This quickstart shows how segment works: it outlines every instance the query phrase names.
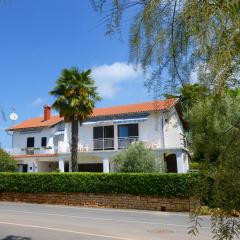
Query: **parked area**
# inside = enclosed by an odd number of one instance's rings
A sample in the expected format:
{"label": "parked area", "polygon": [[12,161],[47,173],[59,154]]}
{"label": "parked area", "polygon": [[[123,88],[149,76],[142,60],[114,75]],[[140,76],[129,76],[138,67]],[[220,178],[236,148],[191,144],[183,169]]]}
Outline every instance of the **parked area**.
{"label": "parked area", "polygon": [[[74,240],[78,239],[85,240],[147,240],[163,240],[167,239],[176,240],[187,240],[191,238],[188,234],[189,218],[187,214],[168,213],[128,210],[100,209],[96,209],[69,207],[50,205],[41,205],[3,202],[0,205],[0,240],[12,239],[25,240],[40,240],[44,239],[59,240]],[[208,217],[203,217],[202,226],[200,230],[201,235],[193,239],[209,240],[212,236],[209,226],[209,221]]]}

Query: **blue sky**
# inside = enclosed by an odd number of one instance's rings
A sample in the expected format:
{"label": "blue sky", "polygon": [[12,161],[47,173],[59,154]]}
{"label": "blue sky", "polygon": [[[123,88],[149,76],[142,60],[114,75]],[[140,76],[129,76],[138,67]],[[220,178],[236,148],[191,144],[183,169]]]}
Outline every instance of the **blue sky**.
{"label": "blue sky", "polygon": [[[152,99],[143,86],[143,75],[141,69],[134,71],[132,66],[127,65],[128,59],[128,45],[127,34],[128,24],[125,20],[123,27],[123,37],[124,41],[120,41],[117,35],[110,38],[105,36],[105,26],[101,22],[101,17],[98,13],[94,12],[88,0],[7,0],[0,3],[0,81],[1,85],[0,104],[3,108],[8,119],[13,106],[19,116],[18,122],[31,117],[42,115],[42,108],[44,104],[51,104],[54,100],[47,94],[53,87],[60,72],[64,67],[78,66],[81,69],[93,68],[93,76],[95,80],[103,99],[98,105],[99,107],[138,102]],[[3,147],[10,147],[11,138],[3,131],[11,124],[10,120],[4,122],[0,114],[0,141]]]}

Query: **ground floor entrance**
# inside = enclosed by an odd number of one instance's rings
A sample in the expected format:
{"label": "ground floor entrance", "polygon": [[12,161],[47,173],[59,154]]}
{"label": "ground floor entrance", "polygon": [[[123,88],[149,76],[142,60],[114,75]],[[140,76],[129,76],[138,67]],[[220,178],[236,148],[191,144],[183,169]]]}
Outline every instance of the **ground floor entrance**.
{"label": "ground floor entrance", "polygon": [[[18,164],[18,168],[20,172],[69,172],[69,163],[71,160],[70,154],[60,154],[62,155],[44,156],[34,156],[26,158],[21,159],[17,159]],[[81,172],[105,172],[103,173],[115,172],[115,168],[112,159],[112,157],[120,151],[108,151],[90,152],[78,153],[78,171]],[[188,161],[188,157],[187,152],[181,149],[158,149],[160,150],[155,150],[156,162],[159,166],[159,172],[178,173],[185,173],[189,170]]]}
{"label": "ground floor entrance", "polygon": [[[103,172],[103,164],[101,163],[91,163],[87,164],[78,164],[78,172]],[[69,164],[67,163],[65,163],[64,168],[64,172],[69,172]]]}

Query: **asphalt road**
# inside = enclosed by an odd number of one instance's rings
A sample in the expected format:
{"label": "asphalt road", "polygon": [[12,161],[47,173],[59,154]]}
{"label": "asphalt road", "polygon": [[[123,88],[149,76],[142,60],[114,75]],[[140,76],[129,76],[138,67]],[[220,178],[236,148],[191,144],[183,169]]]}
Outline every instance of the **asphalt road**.
{"label": "asphalt road", "polygon": [[209,228],[209,219],[204,216],[202,224],[203,228],[200,231],[200,236],[193,238],[187,234],[189,223],[189,219],[187,214],[177,213],[171,213],[150,211],[124,210],[74,207],[50,205],[45,205],[18,203],[14,203],[0,202],[0,240],[78,240],[146,240],[175,240],[196,239],[207,240],[211,239],[211,232]]}

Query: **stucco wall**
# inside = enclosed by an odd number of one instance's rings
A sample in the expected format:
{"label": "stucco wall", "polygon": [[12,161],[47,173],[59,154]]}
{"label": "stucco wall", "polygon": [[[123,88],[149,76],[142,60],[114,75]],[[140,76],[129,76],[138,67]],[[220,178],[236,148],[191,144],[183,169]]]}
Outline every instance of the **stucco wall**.
{"label": "stucco wall", "polygon": [[53,136],[57,129],[58,128],[55,127],[51,128],[44,128],[39,130],[33,131],[18,131],[14,132],[13,137],[13,148],[17,151],[23,149],[21,148],[26,148],[27,144],[27,138],[32,137],[36,138],[35,139],[35,148],[41,148],[41,138],[43,137],[47,137],[47,146],[49,147],[53,147]]}
{"label": "stucco wall", "polygon": [[180,119],[175,108],[172,108],[171,111],[165,113],[164,129],[165,145],[166,148],[179,148],[183,147],[183,139],[182,141],[183,136],[181,134],[185,133],[184,132],[182,124]]}
{"label": "stucco wall", "polygon": [[[166,149],[166,148],[170,150],[169,154],[171,153],[171,149],[180,149],[184,146],[182,138],[184,137],[179,134],[183,133],[183,128],[180,119],[174,107],[169,111],[151,113],[144,122],[139,122],[139,140],[144,141],[149,147],[153,147],[155,149]],[[54,127],[50,128],[47,127],[33,132],[19,132],[21,131],[14,132],[13,141],[14,154],[26,154],[26,151],[21,151],[21,149],[26,148],[27,142],[28,137],[35,137],[35,148],[40,148],[42,149],[33,151],[35,154],[42,153],[55,153],[56,148],[59,147],[58,149],[60,153],[68,153],[70,149],[71,137],[71,123],[65,123],[64,134],[59,145],[57,141],[53,141],[54,135],[58,130],[58,124]],[[87,125],[83,125],[79,127],[79,144],[91,151],[93,148],[93,126],[101,126],[112,125],[110,121],[108,124],[104,123],[100,124]],[[47,146],[53,149],[46,149],[41,148],[41,139],[43,137],[47,137]],[[114,124],[115,140],[115,146],[117,146],[117,124]],[[188,164],[185,160],[185,169],[188,168]],[[117,147],[114,148],[117,150]]]}
{"label": "stucco wall", "polygon": [[[154,145],[154,147],[161,148],[165,147],[169,148],[183,147],[181,139],[180,133],[183,133],[183,129],[182,124],[174,107],[168,112],[159,112],[153,113],[148,116],[146,121],[142,122],[139,122],[139,140],[147,142]],[[87,145],[92,149],[93,129],[94,126],[102,126],[113,125],[109,123],[108,124],[102,123],[104,124],[90,125],[83,125],[79,127],[79,143],[86,146]],[[67,143],[71,142],[71,124],[66,122],[65,127],[65,134],[64,141]],[[164,134],[164,138],[165,146],[164,145],[162,140]]]}

